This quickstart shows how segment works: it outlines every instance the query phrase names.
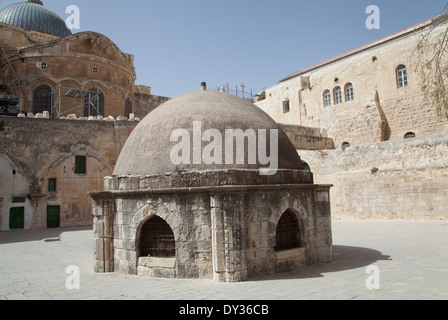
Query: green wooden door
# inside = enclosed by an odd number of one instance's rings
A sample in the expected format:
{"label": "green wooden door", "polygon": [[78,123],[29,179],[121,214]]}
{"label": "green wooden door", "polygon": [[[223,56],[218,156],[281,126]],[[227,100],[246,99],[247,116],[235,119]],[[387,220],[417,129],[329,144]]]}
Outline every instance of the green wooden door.
{"label": "green wooden door", "polygon": [[60,206],[48,206],[47,209],[47,228],[59,228],[60,226]]}
{"label": "green wooden door", "polygon": [[10,210],[9,225],[9,229],[11,230],[24,229],[24,207],[19,207],[15,208],[11,208]]}

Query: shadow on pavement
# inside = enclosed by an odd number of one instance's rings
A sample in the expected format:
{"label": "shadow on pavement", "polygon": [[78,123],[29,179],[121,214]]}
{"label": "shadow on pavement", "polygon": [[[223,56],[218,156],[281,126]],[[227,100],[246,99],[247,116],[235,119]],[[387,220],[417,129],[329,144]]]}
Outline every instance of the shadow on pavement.
{"label": "shadow on pavement", "polygon": [[248,281],[260,281],[286,279],[301,279],[323,277],[324,273],[338,272],[347,270],[360,268],[369,266],[379,261],[389,261],[393,259],[388,255],[384,255],[380,252],[376,250],[367,248],[348,246],[336,246],[334,248],[334,260],[330,263],[318,263],[310,266],[304,269],[286,273],[255,277],[251,277]]}
{"label": "shadow on pavement", "polygon": [[91,226],[86,226],[82,227],[77,227],[57,228],[53,229],[31,230],[19,230],[0,232],[0,244],[16,243],[23,242],[38,241],[42,241],[45,239],[58,238],[61,234],[65,232],[82,231],[92,230],[94,228]]}

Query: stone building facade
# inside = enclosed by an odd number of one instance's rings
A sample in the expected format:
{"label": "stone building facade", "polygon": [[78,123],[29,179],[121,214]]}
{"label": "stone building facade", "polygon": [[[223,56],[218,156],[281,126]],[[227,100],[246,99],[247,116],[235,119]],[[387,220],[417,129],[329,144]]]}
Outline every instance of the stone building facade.
{"label": "stone building facade", "polygon": [[426,99],[422,89],[423,85],[419,70],[419,60],[424,61],[433,54],[429,48],[423,57],[417,52],[417,48],[424,35],[428,35],[429,43],[443,35],[448,27],[448,23],[439,16],[361,47],[298,71],[280,80],[278,84],[268,89],[261,95],[256,105],[266,112],[278,123],[319,128],[334,140],[335,147],[340,149],[344,146],[403,139],[406,134],[420,136],[430,135],[448,132],[448,121],[439,118],[432,103]]}
{"label": "stone building facade", "polygon": [[0,116],[0,231],[19,229],[35,229],[92,225],[93,221],[91,201],[87,191],[102,190],[105,177],[112,173],[119,154],[129,135],[138,123],[134,121],[99,121],[35,119]]}
{"label": "stone building facade", "polygon": [[[112,176],[106,178],[104,191],[91,193],[95,218],[94,227],[96,241],[95,272],[114,272],[174,278],[201,278],[227,282],[242,281],[252,276],[295,270],[317,262],[331,262],[333,257],[329,192],[331,185],[314,185],[312,173],[303,169],[301,160],[287,136],[275,122],[251,103],[224,93],[200,91],[172,99],[155,110],[136,127],[123,148]],[[199,162],[177,164],[172,161],[173,133],[180,128],[192,136],[209,132],[226,132],[230,129],[239,130],[278,130],[279,165],[274,175],[260,175],[264,162],[250,163],[246,152],[243,163],[223,161],[226,155],[218,156],[213,163]],[[203,125],[200,132],[192,126],[193,121],[200,121]],[[237,149],[226,147],[226,153]]]}
{"label": "stone building facade", "polygon": [[133,55],[122,52],[110,39],[96,32],[85,32],[74,34],[67,28],[65,22],[39,0],[28,1],[14,4],[0,10],[0,108],[9,107],[11,101],[18,110],[19,118],[0,117],[0,230],[48,228],[92,225],[91,202],[87,192],[102,189],[104,177],[111,174],[124,143],[139,120],[169,98],[152,95],[150,86],[135,85],[136,76]]}
{"label": "stone building facade", "polygon": [[[50,113],[51,118],[59,118],[74,114],[78,117],[101,116],[106,117],[111,116],[115,118],[122,116],[128,117],[133,113],[138,113],[138,117],[142,118],[160,102],[162,97],[152,96],[149,88],[143,93],[135,85],[136,77],[133,55],[122,52],[113,42],[104,35],[94,32],[84,32],[73,34],[67,28],[64,21],[39,1],[27,1],[12,5],[0,10],[0,60],[0,72],[2,83],[7,93],[20,98],[17,108],[20,112],[37,114],[46,111]],[[134,92],[137,88],[140,100],[135,101]]]}

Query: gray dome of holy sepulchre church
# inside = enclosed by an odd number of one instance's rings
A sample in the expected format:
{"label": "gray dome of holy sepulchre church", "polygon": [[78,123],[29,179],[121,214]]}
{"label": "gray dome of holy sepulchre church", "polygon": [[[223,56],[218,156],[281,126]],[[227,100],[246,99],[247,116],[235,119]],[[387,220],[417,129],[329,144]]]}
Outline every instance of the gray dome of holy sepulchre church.
{"label": "gray dome of holy sepulchre church", "polygon": [[1,10],[0,11],[0,23],[4,23],[13,26],[21,28],[27,31],[35,31],[63,38],[72,34],[72,32],[68,29],[64,20],[51,10],[45,7],[41,0],[29,0],[28,1],[19,3],[13,4]]}
{"label": "gray dome of holy sepulchre church", "polygon": [[[286,135],[270,117],[250,102],[225,93],[204,90],[183,95],[167,102],[151,113],[136,127],[126,143],[117,162],[113,176],[105,178],[105,191],[91,193],[93,200],[96,249],[95,272],[115,272],[155,277],[213,279],[217,281],[243,281],[252,276],[277,273],[303,268],[317,262],[331,262],[333,257],[329,195],[330,185],[314,185],[312,173],[304,170],[299,156]],[[270,166],[257,158],[256,162],[246,153],[243,162],[225,162],[226,153],[237,154],[235,137],[233,148],[226,148],[226,130],[239,130],[244,133],[253,130],[258,139],[254,151],[273,156],[278,151],[278,161],[270,174],[262,171]],[[213,139],[218,140],[213,153],[218,151],[222,142],[222,162],[218,156],[212,162],[195,158],[195,146],[206,155],[207,145],[213,144]],[[178,164],[173,159],[173,147],[188,139],[186,146],[179,154],[185,153],[189,155],[184,163]],[[270,136],[270,132],[276,132],[278,137]],[[208,129],[215,135],[206,136]],[[258,152],[266,142],[265,150]],[[251,144],[246,136],[245,145]],[[265,131],[266,140],[260,138]]]}

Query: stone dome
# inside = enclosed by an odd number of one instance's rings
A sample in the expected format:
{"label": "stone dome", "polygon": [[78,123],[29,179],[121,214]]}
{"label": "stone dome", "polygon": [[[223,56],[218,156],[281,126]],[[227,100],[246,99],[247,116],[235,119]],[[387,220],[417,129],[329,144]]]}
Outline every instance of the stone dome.
{"label": "stone dome", "polygon": [[52,11],[44,6],[41,0],[29,0],[29,1],[13,4],[1,10],[0,11],[0,23],[4,23],[13,26],[21,28],[27,31],[35,31],[59,37],[65,37],[71,35],[71,31],[67,27],[65,21]]}
{"label": "stone dome", "polygon": [[[274,128],[278,130],[278,170],[302,170],[302,162],[296,150],[287,136],[274,120],[263,111],[249,101],[222,92],[210,91],[199,91],[186,94],[170,100],[160,106],[144,118],[133,131],[126,143],[118,159],[114,172],[114,176],[135,175],[156,175],[182,172],[231,170],[235,169],[252,170],[265,169],[270,166],[260,162],[257,156],[256,165],[253,161],[248,161],[247,150],[248,140],[246,139],[245,159],[244,164],[237,164],[235,160],[232,164],[226,164],[225,159],[227,150],[224,145],[226,129],[240,129],[244,132],[249,129],[253,129],[260,140],[259,130],[265,130],[267,143],[265,155],[270,156],[270,134]],[[199,165],[194,159],[193,142],[190,143],[191,163],[176,165],[171,159],[172,148],[184,139],[172,140],[171,136],[174,131],[179,129],[189,132],[191,142],[201,137],[207,129],[217,129],[222,135],[222,163],[205,164],[202,160]],[[201,150],[216,140],[209,137],[202,142]],[[201,132],[193,132],[194,122],[199,123]],[[234,148],[238,144],[234,142]]]}

